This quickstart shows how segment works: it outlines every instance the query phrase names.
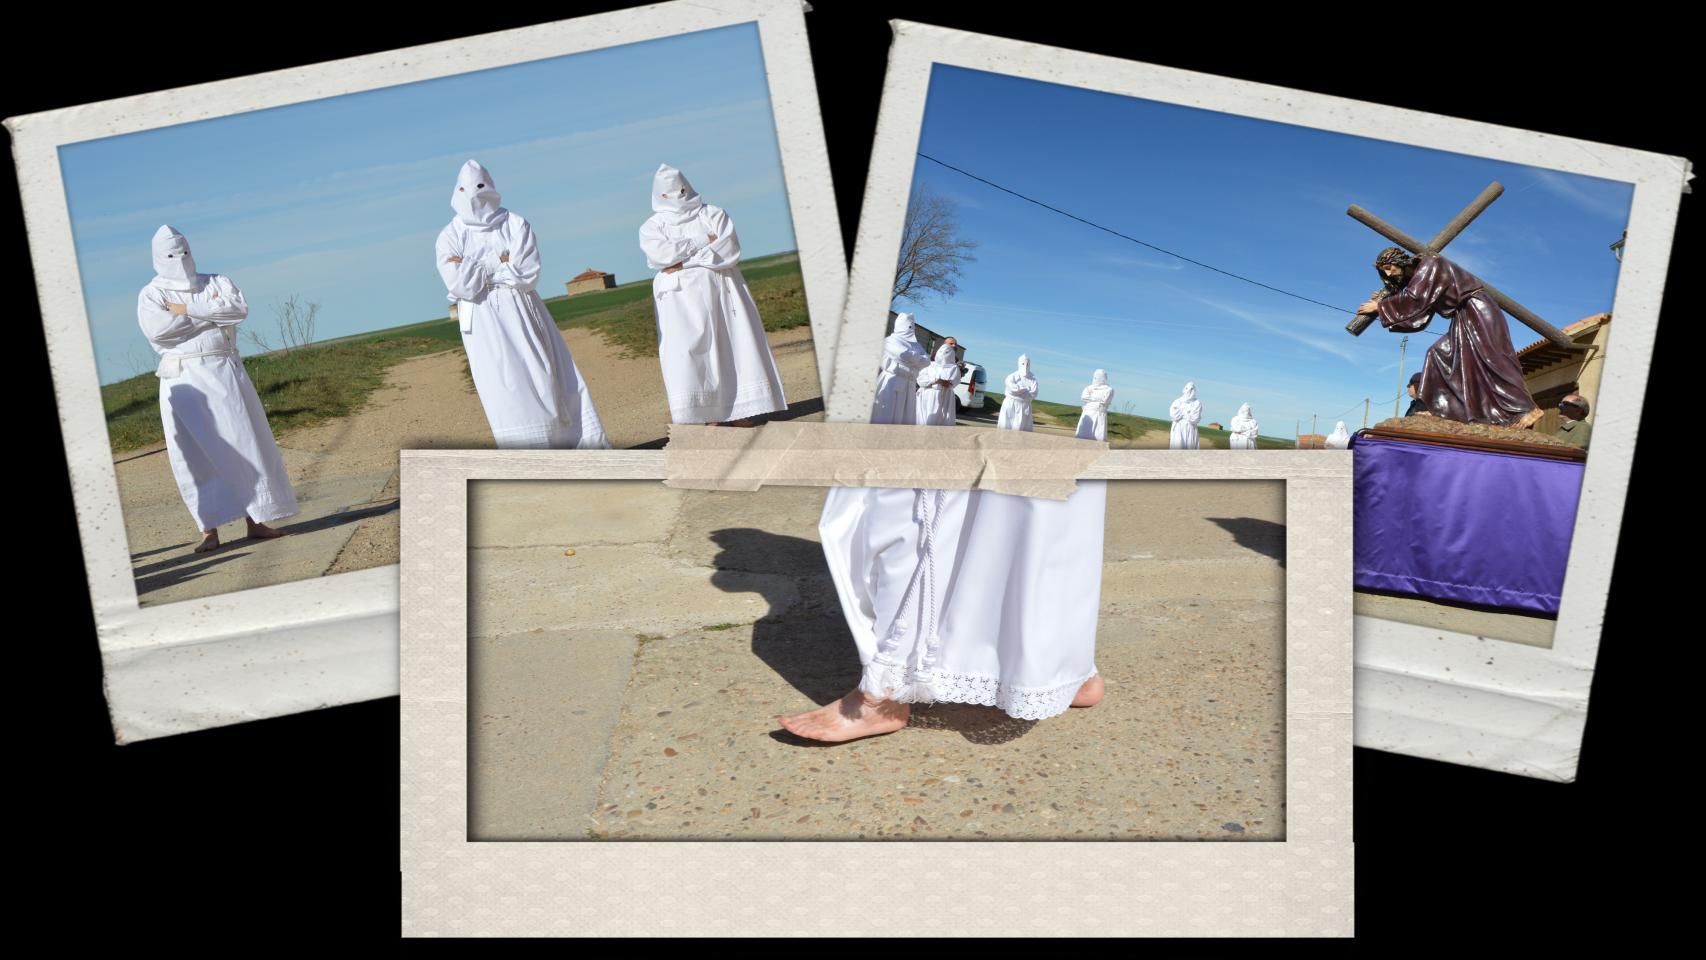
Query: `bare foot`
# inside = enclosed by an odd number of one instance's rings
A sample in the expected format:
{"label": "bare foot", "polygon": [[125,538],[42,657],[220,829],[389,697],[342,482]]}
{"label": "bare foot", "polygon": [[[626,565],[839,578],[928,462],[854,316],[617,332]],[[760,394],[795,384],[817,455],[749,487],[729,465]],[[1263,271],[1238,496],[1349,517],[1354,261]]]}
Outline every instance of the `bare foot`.
{"label": "bare foot", "polygon": [[742,418],[728,423],[729,426],[748,428],[755,426],[754,421],[750,418]]}
{"label": "bare foot", "polygon": [[1087,679],[1083,684],[1071,703],[1071,707],[1090,707],[1099,703],[1103,698],[1105,690],[1105,685],[1100,673]]}
{"label": "bare foot", "polygon": [[708,421],[703,425],[710,427],[722,426],[722,423],[717,421]]}
{"label": "bare foot", "polygon": [[891,733],[905,727],[910,713],[910,705],[889,700],[873,698],[856,689],[840,699],[815,710],[791,716],[776,718],[787,731],[803,738],[827,742],[843,742],[869,736]]}
{"label": "bare foot", "polygon": [[266,524],[248,520],[248,538],[253,539],[271,539],[286,536],[286,532],[268,527]]}
{"label": "bare foot", "polygon": [[201,543],[194,548],[193,553],[198,554],[211,552],[217,549],[221,545],[217,529],[204,533]]}

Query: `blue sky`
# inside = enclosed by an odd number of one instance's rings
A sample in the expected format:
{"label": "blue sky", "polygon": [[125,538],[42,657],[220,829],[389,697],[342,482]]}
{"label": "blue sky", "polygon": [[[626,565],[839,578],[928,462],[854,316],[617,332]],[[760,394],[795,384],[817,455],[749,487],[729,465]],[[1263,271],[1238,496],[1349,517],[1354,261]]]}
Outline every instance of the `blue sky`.
{"label": "blue sky", "polygon": [[[1371,261],[1388,242],[1344,213],[1354,202],[1425,242],[1493,180],[1505,184],[1504,192],[1444,253],[1558,327],[1611,308],[1619,265],[1609,248],[1627,224],[1633,185],[959,68],[937,65],[933,71],[919,151],[998,184],[1181,255],[1317,300],[1353,309],[1380,286]],[[913,179],[958,202],[961,235],[980,242],[953,298],[896,302],[928,328],[960,338],[969,359],[990,366],[992,389],[1028,352],[1044,399],[1075,404],[1095,367],[1108,370],[1117,410],[1162,417],[1186,381],[1195,381],[1207,421],[1228,422],[1242,402],[1250,402],[1263,434],[1288,437],[1319,414],[1323,434],[1341,417],[1353,431],[1361,425],[1364,397],[1371,399],[1370,423],[1392,416],[1401,337],[1375,325],[1355,339],[1343,330],[1351,316],[1232,279],[1086,226],[920,158]],[[1436,316],[1427,332],[1411,335],[1404,363],[1406,380],[1449,321]],[[1512,342],[1520,349],[1540,337],[1511,319]]]}
{"label": "blue sky", "polygon": [[540,288],[545,297],[563,293],[562,282],[588,267],[614,272],[621,283],[647,277],[637,230],[648,215],[651,177],[660,161],[680,167],[707,201],[727,208],[739,229],[744,254],[756,256],[795,248],[756,24],[745,24],[70,145],[59,152],[102,383],[153,369],[153,355],[135,319],[137,291],[152,278],[150,237],[162,222],[186,233],[201,271],[229,274],[246,294],[252,323],[273,334],[272,305],[292,294],[322,304],[317,333],[321,340],[444,316],[445,294],[432,262],[435,236],[453,215],[448,203],[459,167],[470,157],[488,166],[508,208],[534,224],[545,269]]}

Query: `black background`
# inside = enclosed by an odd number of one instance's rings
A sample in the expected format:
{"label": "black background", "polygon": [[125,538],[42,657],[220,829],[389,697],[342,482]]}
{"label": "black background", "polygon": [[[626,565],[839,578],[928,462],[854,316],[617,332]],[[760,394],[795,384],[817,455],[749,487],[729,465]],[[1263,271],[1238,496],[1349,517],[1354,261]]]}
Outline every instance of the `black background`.
{"label": "black background", "polygon": [[[379,701],[114,748],[101,688],[100,665],[11,165],[0,190],[13,283],[12,422],[25,427],[8,474],[15,534],[10,641],[23,659],[12,686],[32,695],[11,717],[11,745],[24,748],[10,775],[15,828],[39,848],[20,880],[41,903],[100,916],[93,930],[209,937],[396,936],[398,702]],[[1699,634],[1694,607],[1663,571],[1691,565],[1698,525],[1686,494],[1685,450],[1699,443],[1682,381],[1691,330],[1680,288],[1695,277],[1694,197],[1685,197],[1604,630],[1578,782],[1563,785],[1361,750],[1356,751],[1357,933],[1368,942],[1457,944],[1486,933],[1514,945],[1582,943],[1594,931],[1677,921],[1681,888],[1644,869],[1697,832],[1698,804],[1678,780],[1691,771],[1697,739],[1677,708]],[[1602,21],[1616,12],[1603,6],[1563,17],[1568,33],[1555,33],[1544,16],[1448,18],[1426,8],[1358,7],[1353,18],[1296,13],[1250,19],[1223,7],[1138,19],[1106,9],[821,1],[807,18],[843,231],[851,253],[894,17],[1688,157],[1697,121],[1678,120],[1691,55],[1673,56],[1658,33]],[[12,72],[0,114],[14,115],[622,8],[609,4],[565,4],[527,16],[496,9],[267,8],[264,23],[235,8],[207,14],[138,7],[89,17],[68,34],[14,35],[14,50],[39,48],[54,68]],[[714,67],[683,65],[683,84],[697,83]]]}

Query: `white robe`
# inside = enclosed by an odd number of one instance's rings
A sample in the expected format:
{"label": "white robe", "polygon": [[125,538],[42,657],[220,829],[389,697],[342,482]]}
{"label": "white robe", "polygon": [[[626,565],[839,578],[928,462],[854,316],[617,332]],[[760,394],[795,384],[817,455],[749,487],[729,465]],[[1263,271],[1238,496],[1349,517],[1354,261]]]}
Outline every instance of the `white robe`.
{"label": "white robe", "polygon": [[915,336],[897,332],[886,337],[884,345],[885,356],[879,377],[870,422],[876,424],[912,424],[916,422],[916,410],[919,388],[916,381],[919,373],[931,363]]}
{"label": "white robe", "polygon": [[[138,319],[142,330],[161,359],[159,367],[160,405],[169,461],[183,499],[199,530],[209,530],[246,516],[262,524],[296,515],[298,508],[288,473],[259,397],[245,369],[236,345],[236,327],[248,314],[240,289],[225,275],[198,274],[194,291],[171,289],[158,280],[142,288],[138,298]],[[171,314],[165,306],[170,302],[187,304],[186,315]]]}
{"label": "white robe", "polygon": [[1333,432],[1325,438],[1324,444],[1327,449],[1348,449],[1351,437],[1343,421],[1339,421]]}
{"label": "white robe", "polygon": [[1231,449],[1257,449],[1257,439],[1259,432],[1259,425],[1250,412],[1247,404],[1231,419],[1229,427]]}
{"label": "white robe", "polygon": [[[1081,480],[1069,500],[1055,501],[979,491],[838,487],[829,490],[819,527],[827,563],[863,666],[860,689],[906,702],[944,701],[995,706],[1018,719],[1037,720],[1065,713],[1081,685],[1096,672],[1094,653],[1099,616],[1106,482]],[[920,509],[933,523],[930,556],[924,553]]]}
{"label": "white robe", "polygon": [[[653,299],[658,325],[660,362],[673,423],[726,422],[784,410],[788,405],[757,307],[738,266],[740,249],[735,227],[725,210],[705,203],[683,223],[674,223],[668,214],[655,214],[640,227],[640,244],[650,268],[658,271],[653,282]],[[676,273],[662,273],[663,269],[684,261],[686,265]]]}
{"label": "white robe", "polygon": [[[541,275],[541,260],[531,227],[523,218],[507,212],[492,229],[482,229],[454,218],[439,234],[436,245],[437,269],[456,308],[472,377],[498,448],[566,448],[603,449],[611,447],[586,384],[536,287]],[[463,258],[461,263],[446,262],[451,255]],[[507,263],[498,259],[505,251],[510,255]]]}
{"label": "white robe", "polygon": [[[945,346],[938,350],[938,357],[918,376],[923,382],[919,383],[916,404],[916,425],[953,426],[956,422],[956,399],[954,389],[960,382],[962,373],[951,349]],[[936,385],[941,379],[950,382],[947,386]]]}
{"label": "white robe", "polygon": [[1091,384],[1081,393],[1082,409],[1075,436],[1081,439],[1106,440],[1108,410],[1114,393],[1113,388],[1105,382]]}
{"label": "white robe", "polygon": [[1174,400],[1170,406],[1170,416],[1173,421],[1170,432],[1170,449],[1199,449],[1200,445],[1198,426],[1201,416],[1201,401],[1195,398],[1194,388],[1187,387],[1185,394]]}
{"label": "white robe", "polygon": [[998,417],[998,429],[1033,431],[1032,401],[1037,397],[1038,382],[1025,371],[1015,370],[1005,380],[1005,394]]}

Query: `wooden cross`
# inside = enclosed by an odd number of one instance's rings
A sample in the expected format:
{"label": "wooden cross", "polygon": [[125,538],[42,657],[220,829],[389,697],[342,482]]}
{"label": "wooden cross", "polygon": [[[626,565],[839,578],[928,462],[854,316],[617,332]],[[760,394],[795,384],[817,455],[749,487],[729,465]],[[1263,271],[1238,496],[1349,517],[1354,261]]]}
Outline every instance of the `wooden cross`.
{"label": "wooden cross", "polygon": [[[1357,205],[1350,205],[1347,214],[1417,257],[1430,253],[1437,254],[1504,192],[1501,183],[1493,182],[1431,240],[1424,244]],[[1571,350],[1582,349],[1561,331],[1483,280],[1482,291],[1506,312],[1557,346]],[[1348,329],[1359,335],[1367,323],[1358,324],[1360,317]]]}

